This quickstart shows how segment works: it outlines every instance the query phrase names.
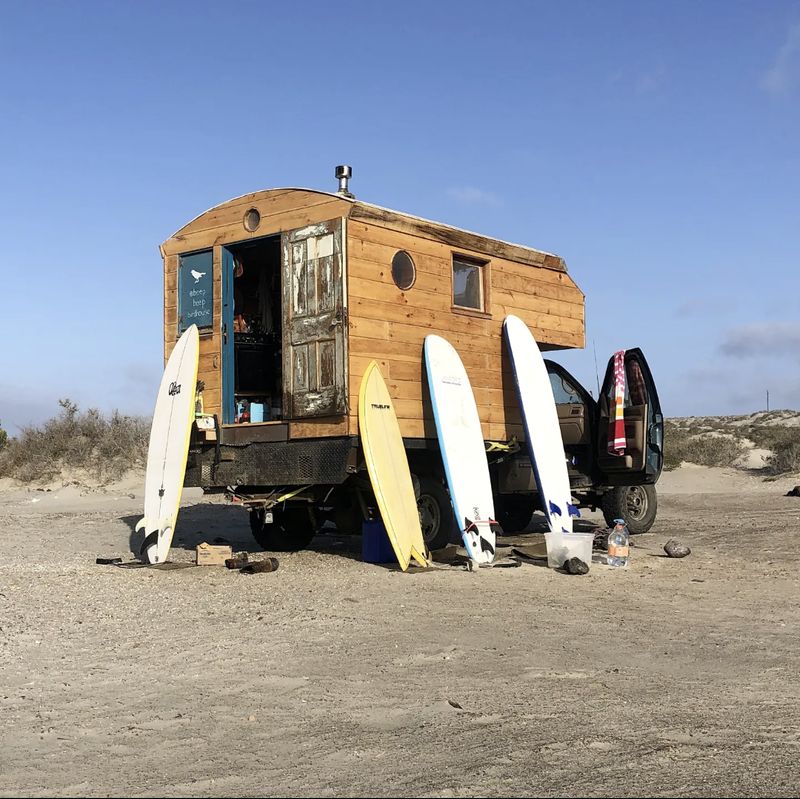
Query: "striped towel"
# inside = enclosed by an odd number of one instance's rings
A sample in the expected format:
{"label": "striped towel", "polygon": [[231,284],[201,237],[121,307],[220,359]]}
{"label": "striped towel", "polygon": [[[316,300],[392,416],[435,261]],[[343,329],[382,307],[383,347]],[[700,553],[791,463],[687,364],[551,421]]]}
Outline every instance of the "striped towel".
{"label": "striped towel", "polygon": [[610,454],[619,455],[624,455],[626,443],[624,421],[625,373],[625,365],[624,360],[625,350],[620,350],[614,354],[614,415],[610,418],[608,438],[608,450]]}

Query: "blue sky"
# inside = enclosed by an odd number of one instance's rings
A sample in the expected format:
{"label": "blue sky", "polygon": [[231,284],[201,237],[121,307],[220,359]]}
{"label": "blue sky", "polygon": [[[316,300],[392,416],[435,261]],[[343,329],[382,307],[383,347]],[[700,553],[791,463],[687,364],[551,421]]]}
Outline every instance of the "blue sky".
{"label": "blue sky", "polygon": [[71,397],[82,406],[149,414],[161,372],[162,276],[157,245],[195,215],[234,196],[263,188],[298,186],[335,191],[334,165],[353,165],[352,189],[359,199],[560,254],[587,298],[587,349],[557,356],[588,387],[595,386],[594,349],[601,374],[607,357],[618,348],[640,346],[649,358],[667,415],[745,413],[764,408],[767,389],[771,407],[800,408],[800,2],[500,2],[306,3],[0,2],[0,208],[3,368],[0,378],[0,421],[10,429],[57,413],[57,397]]}

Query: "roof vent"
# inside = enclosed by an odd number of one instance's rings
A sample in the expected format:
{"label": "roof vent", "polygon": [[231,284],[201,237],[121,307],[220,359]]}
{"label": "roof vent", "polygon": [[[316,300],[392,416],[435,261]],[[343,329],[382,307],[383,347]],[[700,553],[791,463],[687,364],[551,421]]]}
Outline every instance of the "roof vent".
{"label": "roof vent", "polygon": [[354,199],[354,195],[348,190],[348,181],[352,175],[352,168],[348,165],[339,165],[335,167],[335,176],[339,181],[339,188],[337,193],[342,196],[347,198]]}

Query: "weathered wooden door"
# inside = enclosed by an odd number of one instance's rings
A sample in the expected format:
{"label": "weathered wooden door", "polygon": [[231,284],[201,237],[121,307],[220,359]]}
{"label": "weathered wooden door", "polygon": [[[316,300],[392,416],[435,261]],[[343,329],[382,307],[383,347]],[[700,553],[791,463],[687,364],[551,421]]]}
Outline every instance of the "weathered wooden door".
{"label": "weathered wooden door", "polygon": [[293,419],[346,414],[348,401],[346,351],[347,322],[344,283],[345,278],[342,251],[342,219],[338,219],[282,233],[283,289],[283,359],[284,417]]}

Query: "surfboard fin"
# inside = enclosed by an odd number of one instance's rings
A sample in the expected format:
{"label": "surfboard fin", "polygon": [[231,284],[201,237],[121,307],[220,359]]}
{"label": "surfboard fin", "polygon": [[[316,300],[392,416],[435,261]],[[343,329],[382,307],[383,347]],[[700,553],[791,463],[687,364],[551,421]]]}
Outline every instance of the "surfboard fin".
{"label": "surfboard fin", "polygon": [[575,504],[567,503],[568,513],[569,516],[579,517],[581,516],[579,508]]}
{"label": "surfboard fin", "polygon": [[150,561],[149,554],[150,547],[157,547],[160,531],[156,530],[150,533],[145,537],[140,549],[140,556],[148,562],[153,562],[155,561]]}
{"label": "surfboard fin", "polygon": [[562,514],[560,507],[551,500],[549,503],[549,509],[550,513],[556,515],[561,516]]}
{"label": "surfboard fin", "polygon": [[[482,555],[488,552],[490,562],[495,557],[495,547],[493,543],[482,534],[481,530],[489,526],[489,531],[493,531],[498,524],[492,520],[483,520],[475,522],[465,517],[465,525],[462,537],[467,545],[467,537],[471,535],[478,540],[476,543],[479,548],[479,553]],[[467,548],[469,552],[469,546]]]}
{"label": "surfboard fin", "polygon": [[146,517],[142,517],[137,523],[135,527],[135,532],[138,532],[146,526],[147,522],[147,521]]}
{"label": "surfboard fin", "polygon": [[428,558],[418,552],[416,548],[412,547],[410,553],[413,560],[421,567],[426,568],[430,566],[430,562]]}

